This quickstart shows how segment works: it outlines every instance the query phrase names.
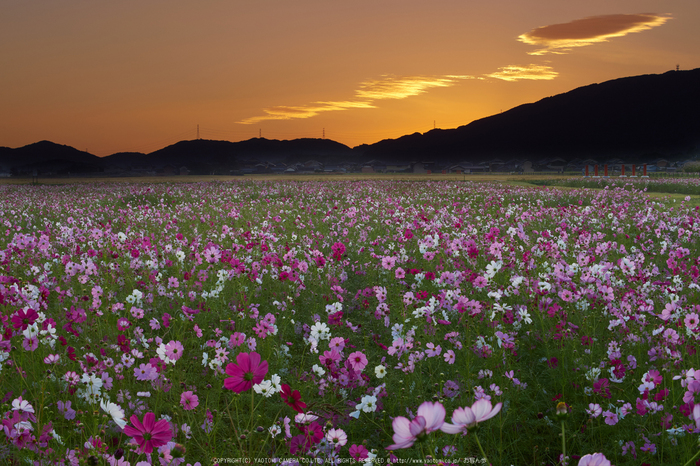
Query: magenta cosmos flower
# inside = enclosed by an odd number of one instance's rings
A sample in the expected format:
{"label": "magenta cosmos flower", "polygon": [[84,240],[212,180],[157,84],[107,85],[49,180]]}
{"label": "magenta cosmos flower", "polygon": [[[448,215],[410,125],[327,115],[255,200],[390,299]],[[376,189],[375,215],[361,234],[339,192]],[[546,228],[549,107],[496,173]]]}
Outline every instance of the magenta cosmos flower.
{"label": "magenta cosmos flower", "polygon": [[261,361],[261,356],[255,352],[249,353],[239,353],[237,356],[237,364],[233,363],[229,363],[226,368],[226,373],[230,376],[224,380],[224,388],[240,393],[249,390],[253,385],[262,382],[268,371],[268,365],[267,361]]}
{"label": "magenta cosmos flower", "polygon": [[492,407],[491,402],[482,397],[470,407],[459,408],[454,411],[451,419],[453,424],[447,423],[442,424],[441,429],[444,433],[454,434],[461,433],[473,428],[480,422],[490,419],[499,413],[503,403],[497,403],[495,407]]}
{"label": "magenta cosmos flower", "polygon": [[444,406],[438,402],[424,402],[419,407],[417,411],[417,416],[411,421],[402,416],[394,418],[392,425],[394,432],[393,438],[394,444],[385,448],[388,450],[393,450],[407,448],[411,447],[416,440],[442,427],[446,413]]}
{"label": "magenta cosmos flower", "polygon": [[596,453],[592,454],[588,454],[580,458],[579,463],[578,461],[578,466],[611,466],[611,462],[605,457],[603,453]]}
{"label": "magenta cosmos flower", "polygon": [[145,453],[152,453],[153,449],[167,444],[172,438],[172,432],[169,423],[165,420],[160,420],[155,423],[155,414],[152,412],[144,414],[143,423],[141,423],[136,415],[132,415],[130,420],[134,427],[128,425],[124,427],[123,432],[134,439],[138,444],[140,449]]}

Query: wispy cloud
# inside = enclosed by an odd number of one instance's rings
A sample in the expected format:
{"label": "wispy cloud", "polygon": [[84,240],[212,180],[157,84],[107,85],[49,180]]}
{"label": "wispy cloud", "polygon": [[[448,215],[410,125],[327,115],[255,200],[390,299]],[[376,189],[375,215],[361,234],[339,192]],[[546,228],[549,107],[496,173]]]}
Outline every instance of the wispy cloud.
{"label": "wispy cloud", "polygon": [[559,74],[548,66],[531,64],[527,66],[519,66],[515,65],[500,67],[498,71],[484,76],[508,81],[529,80],[552,80]]}
{"label": "wispy cloud", "polygon": [[443,76],[385,76],[377,80],[370,80],[360,83],[359,89],[355,91],[356,100],[333,102],[316,102],[300,106],[276,106],[263,109],[264,115],[247,118],[238,122],[242,124],[252,124],[267,120],[279,120],[300,119],[313,117],[323,112],[336,111],[358,108],[376,108],[373,101],[388,99],[401,99],[421,94],[432,88],[454,86],[459,80],[473,78],[469,76],[451,75]]}
{"label": "wispy cloud", "polygon": [[421,94],[432,88],[441,87],[449,87],[455,84],[458,80],[469,79],[469,76],[448,75],[439,77],[421,76],[396,77],[392,76],[386,76],[379,80],[372,80],[366,81],[360,84],[360,89],[356,91],[356,96],[361,99],[379,100],[384,99],[400,99]]}
{"label": "wispy cloud", "polygon": [[539,27],[518,37],[518,40],[530,45],[544,46],[545,47],[528,53],[532,55],[543,55],[548,53],[559,54],[568,52],[571,48],[591,45],[600,42],[605,42],[613,38],[620,37],[633,33],[644,31],[663,24],[672,18],[668,15],[662,14],[644,13],[646,14],[619,14],[596,16],[580,19],[565,23]]}
{"label": "wispy cloud", "polygon": [[314,102],[316,103],[300,106],[276,106],[263,109],[265,115],[248,118],[237,122],[243,124],[252,124],[267,120],[278,120],[301,119],[314,117],[323,112],[345,110],[353,108],[375,108],[369,101],[345,101],[343,102]]}

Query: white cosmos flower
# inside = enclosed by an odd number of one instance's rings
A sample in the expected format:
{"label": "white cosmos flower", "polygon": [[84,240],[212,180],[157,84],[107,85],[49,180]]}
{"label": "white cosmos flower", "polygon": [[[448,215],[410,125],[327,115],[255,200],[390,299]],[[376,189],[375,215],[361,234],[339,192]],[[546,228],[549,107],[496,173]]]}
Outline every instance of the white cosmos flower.
{"label": "white cosmos flower", "polygon": [[112,417],[113,421],[122,429],[126,426],[127,422],[125,419],[125,414],[122,408],[118,405],[103,399],[100,402],[101,408]]}
{"label": "white cosmos flower", "polygon": [[530,315],[527,310],[528,309],[521,309],[520,311],[519,309],[519,314],[524,322],[527,324],[531,324],[532,322],[531,316]]}
{"label": "white cosmos flower", "polygon": [[26,400],[22,399],[21,395],[20,397],[12,401],[12,409],[28,413],[35,413],[34,409],[30,403]]}
{"label": "white cosmos flower", "polygon": [[377,399],[375,396],[369,395],[365,395],[361,400],[360,404],[356,406],[356,409],[360,409],[363,411],[368,413],[376,411],[377,404],[376,406]]}
{"label": "white cosmos flower", "polygon": [[266,397],[271,397],[275,392],[272,386],[272,382],[268,380],[265,380],[258,384],[253,385],[253,388],[256,393],[264,395]]}
{"label": "white cosmos flower", "polygon": [[375,371],[376,377],[381,379],[381,378],[385,377],[386,373],[386,369],[384,365],[379,365],[375,367]]}
{"label": "white cosmos flower", "polygon": [[316,322],[311,328],[310,336],[317,340],[328,340],[330,337],[330,328],[324,323],[320,322]]}

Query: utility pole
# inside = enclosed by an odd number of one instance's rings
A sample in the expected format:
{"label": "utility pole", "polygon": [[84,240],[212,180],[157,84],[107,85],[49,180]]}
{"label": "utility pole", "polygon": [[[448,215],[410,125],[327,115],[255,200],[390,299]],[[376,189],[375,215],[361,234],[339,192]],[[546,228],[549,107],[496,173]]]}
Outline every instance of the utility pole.
{"label": "utility pole", "polygon": [[676,71],[679,71],[679,64],[677,64],[676,67]]}
{"label": "utility pole", "polygon": [[259,138],[261,138],[261,128],[259,128]]}
{"label": "utility pole", "polygon": [[199,124],[197,126],[197,137],[198,141],[200,139]]}
{"label": "utility pole", "polygon": [[325,139],[325,128],[323,128],[323,134],[322,138]]}

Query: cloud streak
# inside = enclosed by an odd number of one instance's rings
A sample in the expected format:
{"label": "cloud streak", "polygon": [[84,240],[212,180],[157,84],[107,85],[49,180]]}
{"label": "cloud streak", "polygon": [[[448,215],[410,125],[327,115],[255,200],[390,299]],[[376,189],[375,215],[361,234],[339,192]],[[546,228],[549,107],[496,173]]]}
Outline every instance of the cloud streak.
{"label": "cloud streak", "polygon": [[559,54],[566,53],[575,47],[580,47],[608,41],[613,38],[624,36],[631,33],[641,32],[662,25],[672,17],[668,15],[647,13],[643,14],[619,14],[596,16],[580,19],[565,23],[539,27],[519,36],[518,40],[529,45],[545,46],[529,53],[531,55],[543,55],[548,53]]}
{"label": "cloud streak", "polygon": [[263,109],[264,115],[252,117],[239,121],[240,124],[252,124],[267,120],[285,120],[311,118],[323,112],[336,111],[360,108],[376,108],[373,102],[378,100],[393,99],[401,99],[421,94],[432,88],[453,86],[460,80],[473,78],[469,76],[453,75],[443,76],[384,76],[378,80],[370,80],[360,83],[359,88],[355,92],[355,100],[335,102],[317,102],[300,106],[276,106]]}
{"label": "cloud streak", "polygon": [[343,102],[316,102],[312,104],[300,106],[277,106],[262,109],[265,115],[248,118],[237,122],[243,124],[252,124],[267,120],[278,120],[301,119],[310,118],[324,112],[344,110],[355,108],[376,108],[371,102],[365,101],[345,101]]}
{"label": "cloud streak", "polygon": [[360,84],[360,89],[356,91],[356,96],[361,99],[377,100],[386,99],[401,99],[421,94],[432,88],[441,87],[449,87],[455,84],[458,80],[469,79],[469,76],[447,75],[448,76],[436,77],[419,76],[399,77],[387,76],[380,80],[372,80],[364,82]]}
{"label": "cloud streak", "polygon": [[527,66],[522,66],[512,65],[499,68],[499,71],[484,76],[511,82],[521,80],[552,80],[559,74],[548,66],[531,64]]}

